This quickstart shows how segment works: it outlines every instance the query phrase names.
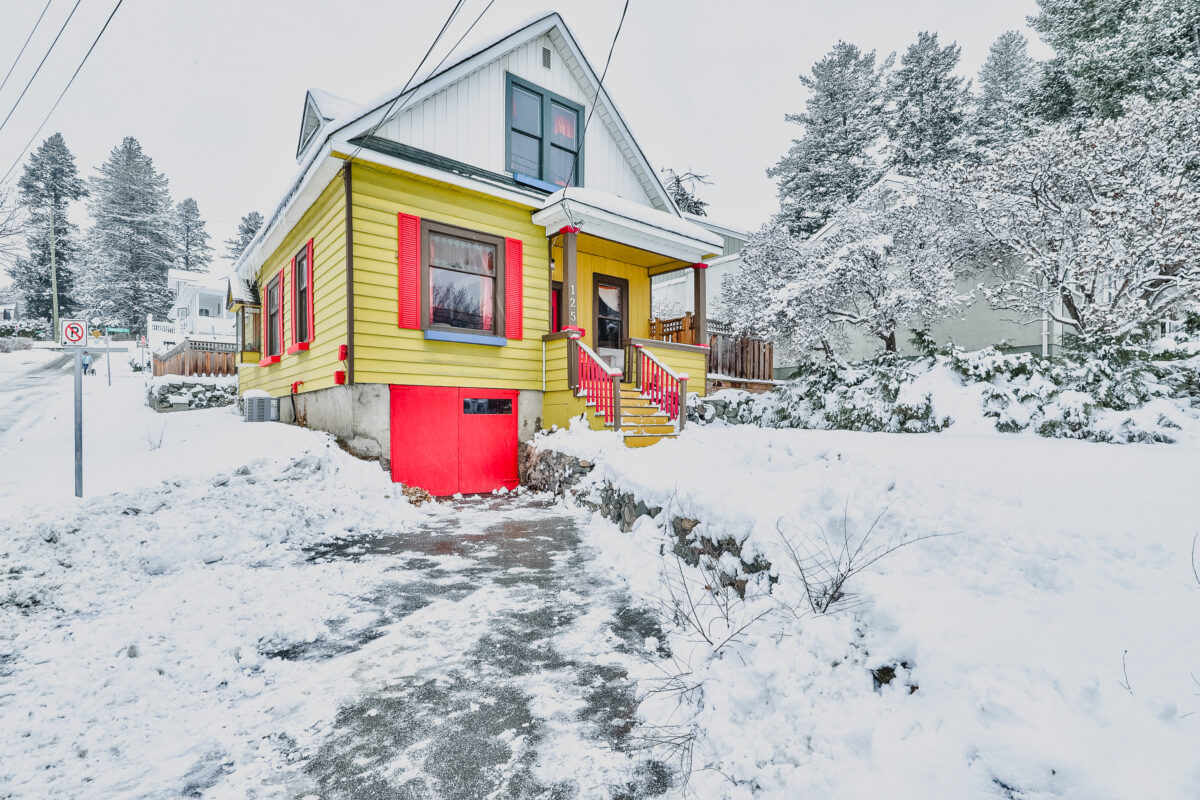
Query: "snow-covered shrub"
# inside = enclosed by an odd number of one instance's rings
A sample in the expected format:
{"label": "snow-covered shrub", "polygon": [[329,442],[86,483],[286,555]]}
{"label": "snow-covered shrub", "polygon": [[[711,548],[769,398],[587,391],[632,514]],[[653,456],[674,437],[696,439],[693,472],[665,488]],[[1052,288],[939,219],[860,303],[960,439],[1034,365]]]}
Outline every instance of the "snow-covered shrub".
{"label": "snow-covered shrub", "polygon": [[48,320],[38,319],[19,319],[0,322],[0,339],[14,337],[30,339],[37,341],[46,341],[52,338],[51,324]]}
{"label": "snow-covered shrub", "polygon": [[990,420],[997,430],[1008,433],[1031,430],[1045,437],[1082,439],[1103,442],[1172,442],[1194,414],[1183,409],[1200,405],[1200,360],[1156,362],[1153,349],[1142,340],[1131,338],[1118,341],[1075,342],[1063,357],[1051,361],[1026,353],[1003,353],[994,347],[970,352],[953,346],[931,356],[908,360],[887,352],[853,366],[830,362],[801,365],[792,379],[761,395],[726,390],[689,403],[689,418],[701,424],[716,422],[786,428],[838,429],[881,432],[932,432],[972,418]]}
{"label": "snow-covered shrub", "polygon": [[32,344],[32,340],[28,338],[16,337],[4,337],[0,339],[0,353],[9,353],[31,349]]}

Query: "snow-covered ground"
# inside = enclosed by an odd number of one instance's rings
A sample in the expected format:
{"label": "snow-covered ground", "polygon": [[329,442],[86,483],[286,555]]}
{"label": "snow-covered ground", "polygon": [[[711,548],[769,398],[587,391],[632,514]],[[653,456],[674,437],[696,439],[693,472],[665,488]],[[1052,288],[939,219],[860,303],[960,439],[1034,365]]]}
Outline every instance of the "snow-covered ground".
{"label": "snow-covered ground", "polygon": [[644,642],[657,629],[652,616],[631,607],[621,586],[593,570],[579,545],[580,513],[525,494],[471,502],[410,505],[377,464],[351,458],[326,435],[275,423],[245,424],[228,408],[157,415],[143,404],[144,377],[121,368],[109,388],[102,374],[86,378],[85,499],[71,497],[70,376],[56,368],[0,388],[3,481],[0,489],[0,798],[341,798],[411,796],[457,798],[629,791],[627,797],[645,797],[663,783],[661,769],[628,744],[635,704],[628,674],[658,657]]}
{"label": "snow-covered ground", "polygon": [[[628,535],[598,517],[590,534],[608,563],[647,603],[688,608],[694,600],[713,640],[749,621],[747,629],[718,651],[685,625],[668,638],[687,691],[641,710],[695,733],[691,787],[697,797],[1103,798],[1194,798],[1200,795],[1200,591],[1190,552],[1200,525],[1200,444],[1111,445],[974,431],[908,435],[717,426],[688,429],[680,439],[639,450],[624,449],[612,434],[575,429],[546,436],[541,444],[597,462],[593,479],[609,481],[673,515],[702,520],[697,535],[746,539],[745,562],[756,552],[770,559],[780,580],[770,595],[754,581],[727,621],[702,585],[709,577],[675,560],[659,523],[644,517]],[[801,554],[839,550],[845,531],[854,547],[878,519],[866,549],[917,538],[848,582],[848,597],[826,616],[808,612],[784,539]],[[869,670],[893,666],[896,680],[877,687]]]}

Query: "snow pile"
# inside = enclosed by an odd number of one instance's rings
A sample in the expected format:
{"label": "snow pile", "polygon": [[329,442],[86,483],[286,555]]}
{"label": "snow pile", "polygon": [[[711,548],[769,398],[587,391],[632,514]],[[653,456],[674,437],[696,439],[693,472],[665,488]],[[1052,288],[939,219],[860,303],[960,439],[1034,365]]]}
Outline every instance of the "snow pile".
{"label": "snow pile", "polygon": [[218,377],[165,375],[152,378],[147,385],[146,403],[153,409],[163,411],[170,410],[211,408],[233,405],[237,399],[237,380],[236,376]]}
{"label": "snow pile", "polygon": [[[1193,798],[1200,783],[1200,701],[1193,678],[1200,666],[1200,639],[1194,636],[1200,593],[1190,556],[1199,506],[1192,484],[1200,453],[1194,441],[1167,448],[1003,436],[990,428],[974,435],[896,436],[886,434],[712,426],[686,429],[678,439],[638,450],[624,449],[612,433],[572,429],[543,437],[538,444],[597,464],[586,480],[632,493],[661,514],[642,517],[627,535],[597,516],[589,538],[608,573],[622,576],[647,605],[660,608],[676,672],[642,684],[640,715],[661,725],[658,754],[693,765],[689,788],[696,797],[751,798],[833,797],[1080,798],[1103,800],[1134,797]],[[744,601],[713,577],[733,567],[730,553],[701,553],[695,566],[672,552],[680,536],[669,522],[680,517],[700,521],[686,536],[689,543],[736,541],[743,563],[757,557],[771,564],[770,571],[747,575]]]}
{"label": "snow pile", "polygon": [[1026,353],[1005,354],[994,348],[968,352],[956,347],[910,361],[886,352],[859,364],[814,363],[801,366],[799,375],[763,395],[727,389],[705,398],[689,397],[689,419],[702,423],[719,421],[767,427],[922,433],[953,427],[962,432],[993,428],[1003,432],[1033,431],[1042,436],[1108,442],[1173,442],[1200,429],[1200,374],[1190,362],[1152,362],[1148,353],[1115,348],[1085,358],[1068,358],[1051,362]]}
{"label": "snow pile", "polygon": [[[233,769],[265,774],[281,768],[279,752],[320,733],[319,723],[335,718],[338,700],[356,685],[274,655],[298,643],[318,642],[368,624],[353,600],[368,586],[404,577],[384,574],[384,563],[343,560],[306,564],[303,547],[360,532],[406,530],[441,512],[437,507],[414,508],[377,467],[346,456],[327,436],[299,432],[276,442],[277,458],[249,461],[229,471],[178,478],[142,490],[32,508],[23,518],[0,521],[0,560],[6,565],[0,588],[0,674],[5,685],[0,726],[6,733],[0,765],[0,795],[18,797],[193,796]],[[209,434],[233,441],[217,420],[210,416]]]}

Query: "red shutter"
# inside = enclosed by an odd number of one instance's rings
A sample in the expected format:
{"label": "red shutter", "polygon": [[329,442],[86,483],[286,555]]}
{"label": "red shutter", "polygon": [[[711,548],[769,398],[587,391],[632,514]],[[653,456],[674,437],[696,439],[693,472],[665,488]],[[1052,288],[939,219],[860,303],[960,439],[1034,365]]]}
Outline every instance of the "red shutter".
{"label": "red shutter", "polygon": [[259,291],[259,305],[261,321],[262,335],[262,339],[260,345],[260,360],[269,357],[269,331],[268,327],[269,319],[269,282],[265,286],[260,284]]}
{"label": "red shutter", "polygon": [[291,335],[291,344],[296,344],[296,316],[299,312],[296,294],[298,285],[295,279],[295,257],[290,262],[287,272],[293,279],[291,305],[291,311],[292,317],[290,321]]}
{"label": "red shutter", "polygon": [[509,238],[505,242],[505,250],[506,338],[518,340],[523,339],[523,246],[521,240]]}
{"label": "red shutter", "polygon": [[285,336],[287,329],[287,324],[285,312],[286,269],[281,269],[279,273],[280,288],[278,305],[279,333],[280,351],[278,355],[282,355],[286,349],[286,340]]}
{"label": "red shutter", "polygon": [[399,213],[398,218],[398,324],[400,328],[419,329],[421,325],[420,282],[420,217]]}
{"label": "red shutter", "polygon": [[313,239],[309,239],[307,243],[306,250],[307,276],[306,280],[308,289],[307,304],[307,317],[308,341],[311,342],[315,341],[314,313],[314,295],[315,295],[313,278],[314,272],[314,252]]}

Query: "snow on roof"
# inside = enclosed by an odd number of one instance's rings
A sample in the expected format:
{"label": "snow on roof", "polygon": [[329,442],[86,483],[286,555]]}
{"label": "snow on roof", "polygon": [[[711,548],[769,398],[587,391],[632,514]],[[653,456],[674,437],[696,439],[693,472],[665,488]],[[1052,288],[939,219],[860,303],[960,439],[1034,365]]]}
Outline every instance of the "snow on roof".
{"label": "snow on roof", "polygon": [[333,120],[350,113],[361,106],[360,104],[317,88],[309,88],[308,92],[325,120]]}
{"label": "snow on roof", "polygon": [[720,249],[724,244],[722,237],[695,223],[674,215],[603,191],[579,187],[568,187],[549,195],[541,205],[542,211],[562,202],[568,207],[577,204],[588,206],[656,228],[668,231]]}

